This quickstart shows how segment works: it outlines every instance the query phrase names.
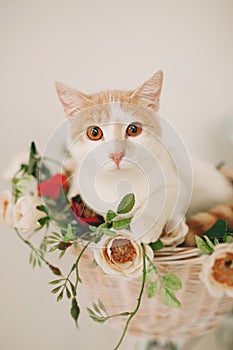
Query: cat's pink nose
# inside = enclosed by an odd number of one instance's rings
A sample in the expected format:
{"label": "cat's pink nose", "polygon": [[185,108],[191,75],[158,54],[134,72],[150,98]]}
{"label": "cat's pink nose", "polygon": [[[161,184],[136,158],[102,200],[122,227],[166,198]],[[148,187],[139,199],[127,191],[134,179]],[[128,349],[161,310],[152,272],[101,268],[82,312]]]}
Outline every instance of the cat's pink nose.
{"label": "cat's pink nose", "polygon": [[120,152],[118,153],[110,153],[109,157],[114,161],[117,166],[118,168],[121,161],[125,154],[124,152]]}

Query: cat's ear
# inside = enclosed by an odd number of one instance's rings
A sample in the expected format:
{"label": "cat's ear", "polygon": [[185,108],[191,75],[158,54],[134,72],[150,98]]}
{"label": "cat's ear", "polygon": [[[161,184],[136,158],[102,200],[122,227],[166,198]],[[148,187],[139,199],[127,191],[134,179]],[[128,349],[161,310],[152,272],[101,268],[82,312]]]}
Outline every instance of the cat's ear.
{"label": "cat's ear", "polygon": [[131,98],[136,98],[140,100],[141,100],[147,104],[147,106],[157,111],[159,108],[159,101],[162,87],[163,77],[163,72],[161,71],[157,71],[159,72],[154,73],[149,80],[148,80],[143,84],[135,90],[131,96]]}
{"label": "cat's ear", "polygon": [[71,116],[73,112],[80,110],[83,108],[84,104],[86,104],[90,101],[87,95],[84,94],[75,89],[68,86],[60,82],[56,82],[55,85],[57,92],[59,98],[63,106],[66,117],[67,117]]}

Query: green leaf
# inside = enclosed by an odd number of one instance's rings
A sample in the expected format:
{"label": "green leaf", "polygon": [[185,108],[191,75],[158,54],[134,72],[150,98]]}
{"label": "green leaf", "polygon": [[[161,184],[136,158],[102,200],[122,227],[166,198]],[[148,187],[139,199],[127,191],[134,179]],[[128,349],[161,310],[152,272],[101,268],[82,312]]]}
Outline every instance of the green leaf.
{"label": "green leaf", "polygon": [[29,175],[33,175],[34,177],[38,179],[39,173],[39,164],[41,159],[38,153],[34,142],[31,143],[30,151],[29,162],[27,172]]}
{"label": "green leaf", "polygon": [[68,299],[70,299],[71,298],[71,294],[68,288],[66,286],[66,294]]}
{"label": "green leaf", "polygon": [[159,250],[165,247],[164,246],[164,245],[160,239],[159,239],[155,242],[153,242],[149,243],[149,245],[152,249],[154,252]]}
{"label": "green leaf", "polygon": [[151,280],[154,276],[156,273],[156,271],[151,267],[149,267],[146,272],[146,276],[145,281],[146,283],[150,281],[151,281]]}
{"label": "green leaf", "polygon": [[73,296],[76,296],[77,292],[76,294],[76,290],[74,284],[70,281],[69,281],[71,288]]}
{"label": "green leaf", "polygon": [[115,218],[117,215],[114,211],[110,210],[109,209],[106,215],[106,220],[107,222],[111,222],[111,220]]}
{"label": "green leaf", "polygon": [[122,199],[117,209],[117,213],[120,214],[125,214],[130,212],[133,208],[135,204],[135,197],[133,193],[129,193]]}
{"label": "green leaf", "polygon": [[56,245],[54,246],[49,249],[49,253],[53,252],[58,249],[58,246]]}
{"label": "green leaf", "polygon": [[231,235],[226,235],[224,241],[226,243],[231,243],[233,241],[232,236],[233,238],[232,232]]}
{"label": "green leaf", "polygon": [[196,235],[195,238],[197,247],[199,248],[202,254],[208,254],[212,253],[212,250],[204,240],[200,237]]}
{"label": "green leaf", "polygon": [[51,291],[52,294],[56,294],[60,289],[62,286],[63,285],[61,285],[57,287],[52,290]]}
{"label": "green leaf", "polygon": [[106,309],[106,308],[101,299],[98,299],[98,303],[100,308],[104,313],[108,315],[108,313]]}
{"label": "green leaf", "polygon": [[49,282],[49,284],[54,285],[59,283],[64,280],[62,279],[57,279],[59,280],[54,280]]}
{"label": "green leaf", "polygon": [[111,237],[114,237],[118,234],[116,232],[111,230],[107,228],[104,228],[101,230],[103,234]]}
{"label": "green leaf", "polygon": [[68,224],[67,228],[67,232],[63,239],[63,241],[67,243],[71,241],[73,236],[73,232],[71,224]]}
{"label": "green leaf", "polygon": [[90,317],[95,316],[97,315],[92,311],[94,310],[91,310],[91,309],[87,307],[87,311],[88,311]]}
{"label": "green leaf", "polygon": [[33,258],[32,267],[35,268],[36,264],[36,260],[37,262],[36,257]]}
{"label": "green leaf", "polygon": [[57,302],[61,301],[63,297],[64,289],[63,289],[59,295],[57,297]]}
{"label": "green leaf", "polygon": [[47,216],[48,217],[44,217],[38,220],[38,223],[42,226],[43,226],[49,222],[50,220],[51,219]]}
{"label": "green leaf", "polygon": [[208,245],[212,250],[212,253],[214,251],[215,247],[211,240],[208,238],[209,237],[204,235],[204,237],[206,241],[206,242]]}
{"label": "green leaf", "polygon": [[38,256],[38,258],[37,262],[39,267],[43,266],[42,265],[40,258]]}
{"label": "green leaf", "polygon": [[216,239],[224,237],[227,231],[227,222],[225,220],[221,219],[217,221],[209,230],[205,232],[205,236],[206,236],[211,239],[218,238]]}
{"label": "green leaf", "polygon": [[31,252],[30,255],[29,260],[29,264],[32,264],[33,258],[33,252]]}
{"label": "green leaf", "polygon": [[89,230],[93,232],[96,232],[97,231],[97,227],[89,225]]}
{"label": "green leaf", "polygon": [[122,219],[115,221],[111,222],[113,223],[113,229],[119,230],[122,229],[127,228],[130,223],[131,223],[132,219],[132,217],[129,218],[123,219]]}
{"label": "green leaf", "polygon": [[59,240],[63,238],[63,237],[60,233],[56,232],[52,232],[49,237],[50,239],[50,237],[53,238],[57,238]]}
{"label": "green leaf", "polygon": [[30,147],[30,155],[37,155],[38,154],[35,143],[36,142],[32,141]]}
{"label": "green leaf", "polygon": [[181,302],[177,299],[174,293],[166,288],[163,288],[160,293],[162,300],[165,306],[167,306],[171,308],[180,308],[182,306]]}
{"label": "green leaf", "polygon": [[77,302],[76,298],[72,298],[70,313],[76,324],[77,327],[78,323],[78,318],[80,313],[80,309]]}
{"label": "green leaf", "polygon": [[155,280],[157,281],[150,282],[147,286],[146,289],[147,297],[150,298],[154,297],[159,291],[160,287],[160,283],[159,280]]}
{"label": "green leaf", "polygon": [[101,315],[101,312],[97,304],[95,303],[93,303],[93,307],[96,312],[100,315]]}
{"label": "green leaf", "polygon": [[168,274],[163,275],[162,280],[163,285],[167,288],[173,290],[178,290],[182,289],[182,283],[178,276],[174,274],[170,273],[166,273]]}
{"label": "green leaf", "polygon": [[108,317],[100,316],[96,315],[90,308],[87,308],[88,314],[89,312],[89,317],[96,322],[101,323],[103,323],[110,318],[107,316]]}
{"label": "green leaf", "polygon": [[60,259],[65,255],[66,251],[67,250],[62,250],[64,251],[61,251],[58,257]]}
{"label": "green leaf", "polygon": [[47,214],[47,211],[44,205],[39,205],[35,208],[38,210]]}

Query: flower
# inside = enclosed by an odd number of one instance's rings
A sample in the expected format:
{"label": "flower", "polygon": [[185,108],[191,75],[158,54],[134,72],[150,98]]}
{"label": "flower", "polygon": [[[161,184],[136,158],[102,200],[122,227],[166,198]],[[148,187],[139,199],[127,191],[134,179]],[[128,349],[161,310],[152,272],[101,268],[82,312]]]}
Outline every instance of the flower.
{"label": "flower", "polygon": [[85,227],[89,225],[98,226],[104,222],[104,218],[100,215],[97,214],[86,205],[82,200],[80,195],[75,196],[77,197],[72,198],[71,207],[72,210],[75,216],[75,218],[81,226],[85,226]]}
{"label": "flower", "polygon": [[201,272],[200,277],[205,283],[208,290],[211,295],[215,297],[220,297],[225,294],[233,298],[233,243],[222,243],[215,246],[214,252],[210,255],[206,257],[206,259],[203,264],[203,267]]}
{"label": "flower", "polygon": [[29,160],[29,156],[28,151],[22,151],[22,152],[18,154],[14,157],[11,160],[3,174],[4,179],[11,181],[15,176],[18,171],[19,171],[21,164],[27,164]]}
{"label": "flower", "polygon": [[23,196],[31,194],[32,196],[35,192],[36,194],[37,186],[37,181],[35,177],[31,175],[24,175],[23,177],[19,178],[19,180],[17,182],[17,190],[19,190],[21,196],[22,194]]}
{"label": "flower", "polygon": [[[104,238],[99,242],[94,250],[94,258],[98,265],[102,268],[104,272],[108,274],[121,276],[129,278],[134,278],[142,275],[143,265],[143,253],[141,245],[137,242],[130,240],[128,236],[121,234],[116,236],[118,237]],[[153,250],[147,245],[145,245],[146,253],[152,261],[154,255]]]}
{"label": "flower", "polygon": [[189,229],[184,219],[179,223],[179,225],[175,227],[172,231],[169,231],[169,224],[167,225],[163,231],[162,236],[161,234],[160,239],[164,245],[165,246],[173,246],[175,247],[182,243],[183,243],[184,240],[187,234]]}
{"label": "flower", "polygon": [[43,212],[37,209],[37,206],[41,205],[42,203],[40,198],[36,196],[23,196],[18,200],[13,209],[13,220],[14,228],[18,229],[24,232],[31,232],[41,227],[40,223],[37,221],[40,219],[46,216],[47,215]]}
{"label": "flower", "polygon": [[42,182],[38,185],[38,193],[41,197],[42,196],[48,197],[54,199],[58,199],[62,189],[66,192],[68,188],[68,180],[66,175],[64,174],[56,174],[51,178]]}
{"label": "flower", "polygon": [[7,190],[3,192],[0,197],[0,222],[1,222],[8,226],[12,226],[13,221],[12,219],[13,201],[13,197],[10,191]]}

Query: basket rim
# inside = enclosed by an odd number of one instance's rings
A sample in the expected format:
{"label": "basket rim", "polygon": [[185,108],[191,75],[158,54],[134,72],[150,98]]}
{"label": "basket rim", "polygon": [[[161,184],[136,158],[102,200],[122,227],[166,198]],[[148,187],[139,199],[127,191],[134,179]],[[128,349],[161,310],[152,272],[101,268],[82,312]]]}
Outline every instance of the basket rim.
{"label": "basket rim", "polygon": [[204,256],[200,254],[200,252],[199,248],[193,247],[166,247],[156,252],[155,251],[154,259],[159,263],[166,264],[181,265],[179,264],[195,263],[202,264],[203,261],[205,257]]}

